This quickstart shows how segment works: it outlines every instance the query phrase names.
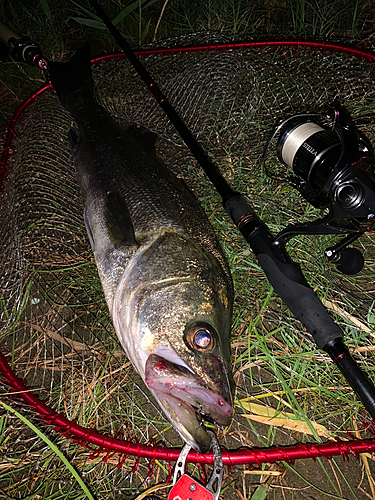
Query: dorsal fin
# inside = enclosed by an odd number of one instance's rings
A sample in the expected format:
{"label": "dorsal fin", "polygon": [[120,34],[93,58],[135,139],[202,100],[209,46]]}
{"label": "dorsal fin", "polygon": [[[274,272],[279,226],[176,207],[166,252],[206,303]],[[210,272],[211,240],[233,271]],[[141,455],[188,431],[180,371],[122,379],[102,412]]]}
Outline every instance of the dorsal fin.
{"label": "dorsal fin", "polygon": [[137,125],[138,124],[133,124],[126,129],[126,130],[130,136],[134,138],[137,141],[143,146],[155,151],[155,143],[157,138],[157,134],[151,131],[145,127]]}
{"label": "dorsal fin", "polygon": [[121,244],[136,244],[134,230],[130,214],[124,200],[117,191],[107,193],[105,204],[105,211],[104,216],[109,238],[114,247],[117,247]]}

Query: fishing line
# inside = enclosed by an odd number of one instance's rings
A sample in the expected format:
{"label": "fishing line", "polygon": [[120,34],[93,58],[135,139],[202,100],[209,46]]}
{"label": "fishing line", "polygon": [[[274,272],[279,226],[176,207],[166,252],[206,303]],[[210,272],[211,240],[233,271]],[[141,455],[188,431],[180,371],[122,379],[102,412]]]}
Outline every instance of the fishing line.
{"label": "fishing line", "polygon": [[283,141],[280,145],[280,149],[282,152],[282,158],[285,163],[291,167],[293,166],[293,162],[297,151],[306,140],[314,134],[320,131],[325,130],[315,123],[307,122],[297,127],[292,130],[285,136]]}

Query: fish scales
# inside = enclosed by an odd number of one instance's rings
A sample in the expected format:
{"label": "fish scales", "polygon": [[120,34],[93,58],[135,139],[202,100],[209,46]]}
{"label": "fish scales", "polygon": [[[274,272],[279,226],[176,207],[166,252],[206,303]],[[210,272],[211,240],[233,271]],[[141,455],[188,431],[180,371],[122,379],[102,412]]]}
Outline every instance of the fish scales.
{"label": "fish scales", "polygon": [[233,287],[228,267],[211,225],[194,195],[160,160],[155,152],[156,135],[142,127],[133,126],[123,130],[93,98],[94,87],[87,47],[79,50],[69,63],[50,63],[52,83],[63,105],[77,122],[78,129],[69,131],[69,140],[84,204],[84,220],[105,296],[116,333],[126,353],[169,420],[183,438],[198,451],[208,451],[211,440],[202,423],[202,418],[225,426],[231,421],[233,401],[233,384],[230,367],[230,330],[233,296]]}

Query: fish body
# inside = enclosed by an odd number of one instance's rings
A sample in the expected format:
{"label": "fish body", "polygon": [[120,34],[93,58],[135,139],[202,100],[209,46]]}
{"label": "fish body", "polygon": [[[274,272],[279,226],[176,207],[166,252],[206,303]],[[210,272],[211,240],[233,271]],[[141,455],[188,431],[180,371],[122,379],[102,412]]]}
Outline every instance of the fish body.
{"label": "fish body", "polygon": [[78,50],[69,63],[50,63],[51,81],[63,105],[76,121],[79,129],[69,131],[69,139],[84,204],[84,220],[107,303],[116,333],[127,355],[170,421],[186,442],[198,451],[204,452],[209,449],[211,440],[201,423],[202,417],[222,425],[228,425],[232,416],[233,388],[230,366],[230,334],[233,288],[229,270],[211,225],[195,197],[187,188],[157,157],[154,146],[156,135],[144,128],[135,126],[125,129],[118,125],[106,110],[95,101],[88,47]]}

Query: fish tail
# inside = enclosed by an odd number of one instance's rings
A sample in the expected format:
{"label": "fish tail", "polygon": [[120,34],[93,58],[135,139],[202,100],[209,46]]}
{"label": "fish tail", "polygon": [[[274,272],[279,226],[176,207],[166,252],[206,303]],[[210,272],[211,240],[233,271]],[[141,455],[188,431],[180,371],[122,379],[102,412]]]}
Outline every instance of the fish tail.
{"label": "fish tail", "polygon": [[[90,52],[90,46],[87,42],[83,47],[79,48],[68,63],[50,62],[49,65],[50,80],[62,104],[68,112],[72,112],[73,102],[77,102],[77,96],[80,95],[83,99],[88,100],[93,99],[94,88],[94,84],[91,71]],[[69,100],[74,93],[75,99]]]}

